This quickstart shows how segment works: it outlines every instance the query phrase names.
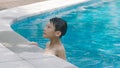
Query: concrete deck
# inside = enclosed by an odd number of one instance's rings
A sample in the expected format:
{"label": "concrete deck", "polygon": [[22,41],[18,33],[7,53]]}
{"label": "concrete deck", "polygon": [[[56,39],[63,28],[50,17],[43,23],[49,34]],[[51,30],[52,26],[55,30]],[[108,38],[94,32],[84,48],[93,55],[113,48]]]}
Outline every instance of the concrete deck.
{"label": "concrete deck", "polygon": [[12,30],[10,26],[15,21],[26,17],[35,15],[40,13],[43,12],[54,9],[58,8],[75,4],[87,1],[85,0],[69,0],[69,2],[65,0],[51,0],[47,1],[39,2],[33,4],[21,6],[19,7],[15,7],[13,8],[0,11],[0,55],[1,53],[0,60],[0,68],[77,68],[77,67],[68,62],[65,61],[61,59],[54,56],[49,56],[41,54],[43,53],[43,49],[38,47],[39,46],[32,45],[28,45],[29,41],[23,37]]}
{"label": "concrete deck", "polygon": [[[20,45],[14,47],[12,46],[13,51],[12,51],[4,46],[9,44],[4,44],[6,43],[2,44],[0,42],[0,55],[1,53],[0,60],[0,68],[74,68],[76,67],[70,64],[71,63],[65,62],[65,61],[54,56],[51,56],[43,55],[41,50],[36,46],[34,45],[29,45],[29,46],[24,44]],[[11,47],[10,45],[9,47]],[[58,59],[60,60],[57,60]],[[68,65],[65,65],[66,64]]]}
{"label": "concrete deck", "polygon": [[23,5],[34,3],[44,1],[46,0],[0,0],[0,10],[11,8]]}

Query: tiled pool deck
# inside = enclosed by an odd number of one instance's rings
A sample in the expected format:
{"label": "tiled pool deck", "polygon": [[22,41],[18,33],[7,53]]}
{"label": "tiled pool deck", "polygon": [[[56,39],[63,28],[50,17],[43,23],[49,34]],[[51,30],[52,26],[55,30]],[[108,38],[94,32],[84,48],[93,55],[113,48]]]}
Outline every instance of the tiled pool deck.
{"label": "tiled pool deck", "polygon": [[68,6],[74,4],[81,3],[79,2],[84,2],[87,0],[69,0],[69,2],[65,0],[47,0],[49,1],[38,2],[33,4],[27,5],[22,6],[13,8],[0,11],[0,55],[1,53],[0,60],[0,68],[77,68],[77,67],[68,62],[65,61],[61,59],[54,56],[49,56],[41,54],[43,53],[43,49],[42,49],[37,46],[33,45],[28,45],[29,41],[15,32],[11,29],[10,25],[16,20],[30,16],[53,9],[61,7]]}

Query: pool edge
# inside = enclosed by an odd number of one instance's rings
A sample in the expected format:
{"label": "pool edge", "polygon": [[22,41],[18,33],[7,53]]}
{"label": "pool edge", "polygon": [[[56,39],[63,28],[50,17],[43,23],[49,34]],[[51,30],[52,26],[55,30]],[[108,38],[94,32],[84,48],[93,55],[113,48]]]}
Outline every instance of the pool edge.
{"label": "pool edge", "polygon": [[[32,15],[38,14],[45,11],[58,8],[61,7],[68,6],[74,4],[81,3],[86,1],[88,0],[83,0],[79,1],[81,0],[74,0],[76,1],[71,0],[69,3],[67,1],[63,0],[57,2],[56,0],[47,0],[49,1],[45,1],[41,2],[28,5],[17,7],[13,8],[0,11],[0,21],[1,19],[0,25],[1,23],[0,28],[0,35],[2,38],[1,40],[0,38],[0,42],[5,43],[3,42],[7,43],[5,42],[10,42],[12,41],[10,40],[15,38],[12,38],[9,34],[9,32],[12,33],[13,37],[14,35],[14,33],[17,37],[22,38],[20,39],[24,42],[29,42],[29,41],[15,32],[11,29],[11,25],[14,21],[19,19],[20,18],[25,18],[29,16],[34,16]],[[5,36],[6,38],[6,35],[9,35],[10,37],[12,39],[6,41],[4,41],[6,40],[2,41]],[[49,4],[51,5],[52,6],[46,5]],[[45,7],[49,7],[45,9],[44,10]],[[36,8],[31,8],[31,7],[35,7]],[[76,67],[77,68],[77,67],[73,65],[74,67],[75,68]],[[14,45],[12,44],[10,43],[10,45]],[[55,7],[50,7],[53,6]],[[14,43],[13,40],[12,42]],[[54,5],[52,5],[50,4],[52,4]],[[58,58],[57,60],[59,60]],[[59,6],[56,6],[57,5]]]}

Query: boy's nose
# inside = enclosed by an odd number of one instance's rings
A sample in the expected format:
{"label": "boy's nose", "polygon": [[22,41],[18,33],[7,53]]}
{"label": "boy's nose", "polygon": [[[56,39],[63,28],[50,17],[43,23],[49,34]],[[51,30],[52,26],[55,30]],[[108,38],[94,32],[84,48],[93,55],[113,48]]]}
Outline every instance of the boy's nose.
{"label": "boy's nose", "polygon": [[44,28],[43,31],[46,31],[46,28]]}

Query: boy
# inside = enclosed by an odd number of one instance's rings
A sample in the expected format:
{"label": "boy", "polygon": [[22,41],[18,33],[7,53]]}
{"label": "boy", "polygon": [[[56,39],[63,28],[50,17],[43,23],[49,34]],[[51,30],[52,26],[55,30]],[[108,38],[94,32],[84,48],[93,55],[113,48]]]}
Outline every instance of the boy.
{"label": "boy", "polygon": [[[66,60],[66,56],[64,47],[61,42],[60,39],[64,34],[65,36],[65,34],[67,30],[67,25],[66,21],[63,20],[63,19],[55,17],[55,18],[50,19],[50,20],[44,29],[44,32],[43,37],[46,38],[50,39],[50,42],[47,43],[46,46],[44,54],[49,55],[53,55],[65,60]],[[33,42],[29,43],[31,44],[38,45],[37,43]]]}
{"label": "boy", "polygon": [[50,19],[50,20],[46,26],[44,30],[43,38],[44,37],[50,39],[50,42],[46,44],[46,48],[44,54],[45,54],[49,55],[47,54],[54,55],[65,60],[66,60],[66,56],[64,47],[61,42],[60,39],[64,34],[65,36],[65,34],[67,30],[67,25],[66,21],[63,20],[63,19],[55,17],[55,18]]}

